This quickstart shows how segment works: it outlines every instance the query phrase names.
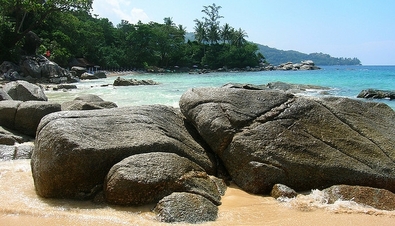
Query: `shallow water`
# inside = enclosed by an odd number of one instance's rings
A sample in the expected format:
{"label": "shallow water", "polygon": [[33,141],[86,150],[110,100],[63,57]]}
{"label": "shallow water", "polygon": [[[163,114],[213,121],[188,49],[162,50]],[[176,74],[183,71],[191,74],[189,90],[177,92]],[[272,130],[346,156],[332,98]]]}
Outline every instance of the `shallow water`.
{"label": "shallow water", "polygon": [[[132,207],[120,207],[101,204],[95,204],[90,201],[81,201],[46,199],[38,197],[35,192],[31,173],[29,160],[16,160],[12,161],[0,162],[0,219],[0,225],[11,225],[48,226],[59,225],[72,226],[85,225],[89,226],[104,225],[169,225],[155,220],[155,215],[149,211],[154,206]],[[357,225],[394,225],[395,219],[395,211],[382,211],[358,205],[352,202],[339,201],[332,205],[326,204],[319,191],[315,191],[310,195],[300,195],[295,199],[291,199],[280,202],[271,197],[252,195],[240,190],[236,185],[231,185],[222,199],[222,204],[219,208],[219,216],[217,221],[198,224],[203,226],[228,225]],[[176,225],[187,225],[182,222]]]}
{"label": "shallow water", "polygon": [[[61,91],[47,91],[46,93],[49,99],[55,101],[60,102],[72,100],[80,94],[97,94],[105,100],[114,102],[121,107],[125,106],[155,104],[161,104],[178,107],[179,99],[184,92],[191,88],[202,87],[219,87],[228,83],[245,83],[257,85],[266,84],[270,82],[280,81],[289,83],[318,85],[330,88],[327,94],[331,95],[355,98],[361,90],[369,88],[387,90],[395,90],[395,66],[331,66],[325,67],[321,70],[307,71],[271,71],[249,72],[230,72],[202,74],[189,74],[185,73],[177,74],[134,74],[121,76],[124,78],[134,78],[139,80],[146,79],[151,79],[160,83],[160,85],[146,86],[113,87],[112,85],[116,77],[109,77],[104,79],[85,81],[76,84],[78,89],[65,92]],[[395,110],[395,101],[383,100],[374,100],[386,103]],[[308,95],[321,95],[321,91],[317,91],[307,92]],[[104,87],[101,85],[109,85]]]}

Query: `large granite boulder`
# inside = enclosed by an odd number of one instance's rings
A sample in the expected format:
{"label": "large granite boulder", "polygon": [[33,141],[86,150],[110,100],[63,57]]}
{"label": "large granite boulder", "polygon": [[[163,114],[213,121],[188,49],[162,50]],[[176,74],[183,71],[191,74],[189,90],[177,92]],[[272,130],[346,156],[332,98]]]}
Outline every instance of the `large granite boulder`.
{"label": "large granite boulder", "polygon": [[185,121],[178,109],[160,105],[145,106],[85,111],[64,111],[51,114],[43,118],[38,128],[35,146],[31,161],[33,178],[37,193],[42,197],[73,198],[89,198],[93,196],[98,188],[102,186],[109,171],[115,164],[128,157],[137,154],[156,152],[174,153],[192,161],[204,169],[208,174],[215,175],[216,171],[216,160],[196,140],[196,132]]}
{"label": "large granite boulder", "polygon": [[7,100],[5,101],[0,101],[0,126],[3,126],[9,129],[12,129],[29,136],[35,136],[38,125],[41,119],[46,115],[55,112],[62,110],[60,104],[52,102],[42,101],[28,101],[24,102],[20,101]]}
{"label": "large granite boulder", "polygon": [[18,80],[20,81],[15,81],[7,83],[3,86],[3,90],[14,100],[27,101],[31,100],[40,101],[47,101],[48,99],[46,96],[42,87],[28,82],[26,81]]}
{"label": "large granite boulder", "polygon": [[199,195],[190,193],[182,192],[175,192],[170,195],[163,198],[155,207],[153,211],[157,214],[157,219],[160,221],[170,223],[178,222],[193,223],[193,224],[216,220],[218,215],[218,207],[204,197]]}
{"label": "large granite boulder", "polygon": [[385,104],[364,102],[345,98],[317,98],[299,97],[279,91],[234,89],[228,88],[199,88],[187,91],[180,99],[180,108],[187,119],[193,123],[201,135],[216,154],[220,157],[234,182],[246,191],[254,193],[269,193],[274,184],[280,183],[285,184],[297,190],[307,190],[315,188],[323,188],[338,184],[362,185],[387,189],[395,192],[395,112]]}
{"label": "large granite boulder", "polygon": [[219,205],[221,196],[214,181],[205,173],[203,168],[190,160],[173,153],[150,152],[152,153],[138,154],[126,158],[112,167],[107,176],[105,181],[104,192],[106,201],[110,203],[124,205],[142,205],[151,203],[155,203],[174,192],[188,192],[200,195],[210,200],[215,204]]}
{"label": "large granite boulder", "polygon": [[90,110],[99,109],[110,108],[114,108],[118,107],[114,102],[106,101],[103,100],[103,99],[96,95],[90,94],[85,94],[87,95],[82,95],[75,98],[74,100],[65,102],[62,103],[61,107],[63,111],[78,110]]}

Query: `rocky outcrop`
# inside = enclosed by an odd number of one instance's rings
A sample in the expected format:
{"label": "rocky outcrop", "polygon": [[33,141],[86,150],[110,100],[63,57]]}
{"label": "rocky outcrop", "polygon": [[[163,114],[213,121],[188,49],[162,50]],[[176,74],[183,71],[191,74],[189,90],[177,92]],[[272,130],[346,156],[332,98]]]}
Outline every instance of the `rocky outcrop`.
{"label": "rocky outcrop", "polygon": [[323,188],[338,184],[361,185],[387,189],[395,192],[395,112],[385,104],[369,103],[343,98],[315,98],[299,97],[279,91],[265,90],[253,90],[222,88],[201,88],[188,90],[180,99],[180,108],[186,118],[194,124],[199,133],[223,162],[234,182],[246,191],[254,193],[269,193],[275,183],[286,184],[296,190],[305,190]]}
{"label": "rocky outcrop", "polygon": [[307,61],[303,61],[300,63],[295,63],[289,62],[281,64],[276,67],[276,70],[316,70],[320,69],[319,67],[315,66],[314,62],[310,60],[305,60]]}
{"label": "rocky outcrop", "polygon": [[216,185],[200,166],[188,159],[173,153],[150,152],[152,153],[138,154],[126,158],[112,167],[107,175],[105,182],[104,191],[106,201],[110,203],[124,205],[142,205],[152,203],[156,203],[161,199],[175,192],[188,192],[203,196],[219,206],[221,197],[219,193]]}
{"label": "rocky outcrop", "polygon": [[208,221],[213,221],[217,219],[218,213],[218,207],[211,202],[207,199],[202,196],[190,193],[180,192],[175,192],[159,201],[153,211],[157,214],[157,219],[160,221],[170,223],[177,222],[196,223],[200,223]]}
{"label": "rocky outcrop", "polygon": [[187,124],[178,110],[167,106],[154,105],[125,108],[120,108],[86,111],[64,111],[51,114],[43,118],[37,130],[37,136],[35,146],[31,161],[33,178],[37,193],[42,197],[63,198],[88,198],[94,195],[98,187],[102,186],[109,171],[115,164],[132,155],[154,152],[160,152],[173,153],[188,159],[203,168],[207,174],[216,175],[216,160],[200,144],[192,127]]}
{"label": "rocky outcrop", "polygon": [[329,204],[333,204],[335,202],[339,200],[348,201],[353,201],[360,204],[370,206],[377,209],[392,211],[395,210],[395,194],[387,190],[369,187],[361,186],[337,185],[328,188],[323,190],[325,197]]}
{"label": "rocky outcrop", "polygon": [[392,100],[395,99],[395,91],[383,90],[372,89],[368,89],[366,90],[362,90],[357,96],[357,98],[375,99],[388,99]]}
{"label": "rocky outcrop", "polygon": [[116,108],[117,106],[114,102],[106,101],[105,101],[97,95],[87,94],[88,95],[83,95],[75,98],[73,101],[69,101],[62,103],[61,107],[62,111],[77,110],[90,110],[99,109],[112,108]]}
{"label": "rocky outcrop", "polygon": [[0,101],[0,125],[10,129],[15,130],[26,135],[34,137],[36,133],[36,130],[41,119],[46,115],[51,113],[56,112],[61,110],[60,104],[51,102],[39,101],[25,101],[27,102],[17,101],[8,100],[6,101]]}
{"label": "rocky outcrop", "polygon": [[36,79],[47,81],[53,83],[77,82],[79,79],[71,75],[69,71],[61,67],[56,63],[49,60],[45,57],[41,55],[34,55],[32,56],[22,56],[20,64],[21,70],[23,74],[23,77],[30,77]]}
{"label": "rocky outcrop", "polygon": [[116,77],[118,78],[114,81],[113,86],[128,86],[145,85],[157,85],[160,84],[152,80],[145,80],[127,79],[126,79],[120,77]]}

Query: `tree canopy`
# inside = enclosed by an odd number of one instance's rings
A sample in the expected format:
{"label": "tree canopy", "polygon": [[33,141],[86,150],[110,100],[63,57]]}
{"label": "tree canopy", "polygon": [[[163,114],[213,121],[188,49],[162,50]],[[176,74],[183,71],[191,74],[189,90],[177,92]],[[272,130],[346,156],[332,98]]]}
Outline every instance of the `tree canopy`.
{"label": "tree canopy", "polygon": [[73,58],[84,58],[90,62],[105,69],[140,69],[150,67],[159,67],[171,69],[186,67],[195,67],[216,69],[222,67],[237,68],[252,67],[256,66],[265,59],[257,45],[246,40],[248,35],[242,28],[236,29],[227,23],[221,26],[221,20],[225,18],[220,15],[221,6],[214,5],[202,6],[203,18],[195,20],[194,34],[195,38],[190,40],[186,38],[186,28],[182,25],[176,25],[171,17],[164,18],[162,23],[153,22],[132,24],[127,21],[123,21],[115,26],[106,18],[99,18],[95,15],[90,14],[92,0],[0,0],[1,7],[0,12],[0,62],[7,60],[17,62],[26,34],[31,30],[41,38],[41,44],[38,54],[44,54],[47,50],[52,54],[48,57],[53,61],[64,67],[68,67]]}

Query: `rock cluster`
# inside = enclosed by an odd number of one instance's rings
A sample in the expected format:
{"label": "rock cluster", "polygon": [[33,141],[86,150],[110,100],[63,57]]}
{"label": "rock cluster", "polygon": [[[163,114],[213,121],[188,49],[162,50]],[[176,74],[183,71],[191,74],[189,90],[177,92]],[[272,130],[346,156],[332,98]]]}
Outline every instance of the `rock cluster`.
{"label": "rock cluster", "polygon": [[315,66],[314,62],[310,60],[305,60],[307,61],[303,61],[300,63],[295,63],[289,62],[281,64],[276,67],[276,70],[316,70],[320,69],[319,67]]}
{"label": "rock cluster", "polygon": [[149,203],[157,203],[154,210],[159,220],[168,222],[185,221],[193,223],[215,219],[223,190],[221,186],[224,182],[214,176],[225,175],[244,190],[252,193],[267,194],[271,192],[274,197],[295,197],[297,191],[321,189],[340,184],[356,185],[395,191],[395,112],[385,104],[371,103],[337,97],[316,98],[296,96],[284,91],[291,87],[281,83],[262,86],[230,85],[220,88],[200,88],[188,90],[180,99],[180,109],[158,105],[85,111],[61,111],[45,116],[38,127],[36,141],[31,163],[35,186],[38,194],[43,197],[84,199],[102,195],[107,203],[123,205],[143,205]]}

